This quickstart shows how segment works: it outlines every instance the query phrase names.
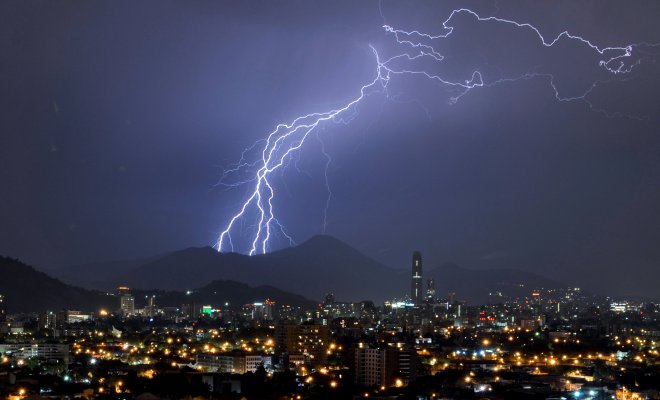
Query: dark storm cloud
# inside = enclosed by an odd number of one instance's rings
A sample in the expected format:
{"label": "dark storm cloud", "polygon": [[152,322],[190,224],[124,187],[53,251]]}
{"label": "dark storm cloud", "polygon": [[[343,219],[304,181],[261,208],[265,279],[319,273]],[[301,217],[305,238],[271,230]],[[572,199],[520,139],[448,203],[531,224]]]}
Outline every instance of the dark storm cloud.
{"label": "dark storm cloud", "polygon": [[[239,159],[241,151],[278,124],[304,113],[331,108],[356,95],[358,87],[373,78],[375,66],[369,43],[385,53],[393,51],[392,38],[384,34],[378,2],[63,2],[5,1],[0,6],[0,185],[0,252],[45,266],[150,255],[191,245],[211,244],[246,192],[242,189],[227,191],[214,186],[223,167]],[[410,249],[422,249],[429,264],[451,261],[474,267],[502,266],[566,274],[566,280],[615,293],[655,294],[658,277],[660,226],[660,157],[658,68],[652,56],[628,81],[600,85],[590,98],[595,107],[652,117],[647,120],[603,117],[581,102],[558,103],[546,78],[530,79],[472,92],[451,106],[446,90],[427,81],[402,77],[391,85],[396,102],[375,96],[361,105],[358,116],[349,126],[328,124],[317,132],[333,158],[329,177],[333,192],[327,231],[392,265],[407,265]],[[658,2],[565,1],[536,4],[502,1],[469,3],[459,2],[381,3],[386,23],[404,29],[422,29],[436,33],[452,8],[470,6],[480,13],[535,23],[546,35],[555,36],[565,29],[592,39],[600,46],[660,41]],[[440,45],[448,60],[438,71],[465,80],[473,69],[483,70],[485,79],[516,76],[529,71],[554,74],[560,91],[568,96],[581,92],[596,79],[608,79],[585,48],[569,42],[552,49],[540,49],[532,34],[480,23],[461,15],[454,40]],[[316,139],[296,161],[301,173],[292,168],[279,178],[282,188],[276,207],[289,230],[300,240],[321,231],[326,192],[322,178],[324,162]]]}

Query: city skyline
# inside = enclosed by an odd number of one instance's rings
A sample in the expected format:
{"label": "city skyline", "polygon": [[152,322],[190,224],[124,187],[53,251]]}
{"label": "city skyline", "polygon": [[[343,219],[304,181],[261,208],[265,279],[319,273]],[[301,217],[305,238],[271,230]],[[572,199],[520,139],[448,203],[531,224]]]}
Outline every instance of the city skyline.
{"label": "city skyline", "polygon": [[[576,288],[533,290],[516,299],[499,295],[487,304],[469,304],[450,292],[446,298],[430,296],[417,304],[407,301],[385,301],[381,306],[371,301],[341,301],[328,292],[322,302],[293,305],[278,294],[266,297],[255,293],[259,301],[228,301],[215,287],[203,301],[197,291],[183,293],[175,300],[170,292],[146,292],[123,287],[102,294],[109,301],[101,308],[91,311],[89,302],[80,310],[67,309],[24,313],[9,309],[5,320],[0,312],[0,373],[11,373],[13,380],[0,380],[0,394],[11,400],[20,400],[36,395],[60,396],[65,394],[95,398],[188,398],[195,396],[218,398],[277,399],[385,398],[450,399],[540,399],[636,400],[657,398],[657,332],[660,304],[646,301],[617,301],[591,296]],[[413,254],[412,278],[421,275],[421,254]]]}

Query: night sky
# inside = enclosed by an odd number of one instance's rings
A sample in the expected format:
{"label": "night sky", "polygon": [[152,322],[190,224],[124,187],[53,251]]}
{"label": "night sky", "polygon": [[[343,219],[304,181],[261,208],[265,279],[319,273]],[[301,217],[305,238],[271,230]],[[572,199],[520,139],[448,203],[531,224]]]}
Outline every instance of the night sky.
{"label": "night sky", "polygon": [[[212,245],[247,193],[247,188],[227,189],[216,185],[224,170],[241,157],[241,151],[263,137],[279,123],[291,121],[299,115],[338,107],[359,94],[359,87],[373,79],[376,68],[370,44],[384,54],[396,52],[395,40],[380,27],[384,24],[437,34],[453,8],[469,7],[483,16],[492,15],[533,24],[550,38],[566,29],[601,46],[660,42],[659,1],[557,1],[401,2],[345,1],[105,1],[2,1],[0,10],[0,253],[44,267],[143,257],[193,246]],[[615,76],[598,67],[598,55],[568,40],[545,50],[530,32],[458,16],[453,37],[438,46],[447,58],[433,70],[453,79],[468,79],[477,68],[488,82],[529,72],[551,73],[562,96],[580,95],[595,82],[603,82],[588,96],[589,101],[557,102],[548,78],[538,77],[471,91],[453,105],[445,87],[419,77],[397,76],[391,83],[389,96],[374,94],[361,102],[349,124],[324,123],[277,180],[276,212],[297,243],[322,232],[326,197],[322,146],[332,159],[327,175],[332,192],[325,231],[388,265],[407,268],[412,250],[422,250],[427,267],[451,261],[470,268],[512,267],[536,272],[603,293],[658,296],[660,264],[660,46],[646,46],[631,60],[640,62],[629,75]],[[288,244],[276,237],[273,250]]]}

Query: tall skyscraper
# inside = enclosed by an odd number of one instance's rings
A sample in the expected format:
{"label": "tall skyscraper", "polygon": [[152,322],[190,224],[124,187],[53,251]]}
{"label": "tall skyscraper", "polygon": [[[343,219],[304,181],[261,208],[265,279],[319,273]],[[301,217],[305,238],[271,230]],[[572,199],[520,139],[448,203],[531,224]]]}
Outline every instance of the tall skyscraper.
{"label": "tall skyscraper", "polygon": [[422,254],[418,251],[413,252],[412,267],[411,290],[411,299],[414,305],[418,306],[423,304],[423,293],[422,270]]}
{"label": "tall skyscraper", "polygon": [[429,278],[427,281],[427,290],[426,294],[427,300],[430,304],[434,304],[436,301],[436,293],[435,289],[434,278]]}
{"label": "tall skyscraper", "polygon": [[0,295],[0,323],[4,322],[6,319],[6,312],[4,300],[4,297],[1,293]]}

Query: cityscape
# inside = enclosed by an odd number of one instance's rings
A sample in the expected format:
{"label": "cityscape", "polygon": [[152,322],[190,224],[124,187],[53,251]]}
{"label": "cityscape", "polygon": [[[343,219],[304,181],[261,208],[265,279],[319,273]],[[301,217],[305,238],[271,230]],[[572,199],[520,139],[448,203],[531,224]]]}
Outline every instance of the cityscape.
{"label": "cityscape", "polygon": [[239,0],[1,0],[0,5],[0,400],[660,400],[660,0]]}
{"label": "cityscape", "polygon": [[494,294],[495,302],[480,305],[463,302],[459,293],[437,293],[433,277],[425,280],[422,253],[413,252],[410,270],[410,292],[377,305],[374,301],[343,302],[330,292],[315,305],[307,307],[283,303],[276,298],[267,298],[246,304],[214,303],[161,304],[158,295],[137,296],[126,286],[105,294],[115,307],[104,309],[54,310],[41,313],[15,313],[5,306],[7,299],[0,295],[0,393],[10,399],[45,398],[109,398],[118,399],[195,398],[262,398],[293,399],[313,398],[438,399],[651,399],[660,396],[658,376],[660,329],[660,304],[650,301],[617,300],[587,294],[577,287],[559,289],[529,288],[525,297],[510,298],[501,293]]}

